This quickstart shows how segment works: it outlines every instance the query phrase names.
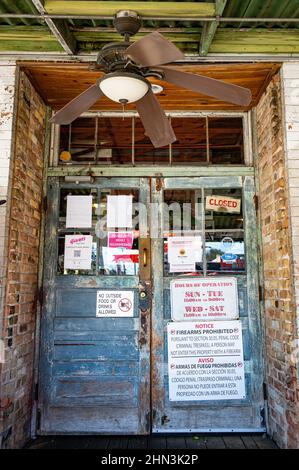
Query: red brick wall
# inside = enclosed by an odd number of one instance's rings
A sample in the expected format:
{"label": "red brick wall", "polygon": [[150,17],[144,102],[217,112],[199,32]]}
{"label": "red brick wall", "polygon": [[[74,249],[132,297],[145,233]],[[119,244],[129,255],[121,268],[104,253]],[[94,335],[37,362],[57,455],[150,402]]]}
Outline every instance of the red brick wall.
{"label": "red brick wall", "polygon": [[274,438],[281,447],[299,448],[299,415],[298,406],[299,400],[296,363],[292,355],[292,346],[296,331],[294,290],[293,286],[291,237],[289,213],[288,187],[284,141],[280,75],[277,74],[268,87],[256,109],[257,153],[256,163],[259,180],[260,220],[261,224],[264,288],[264,313],[266,356],[266,370],[268,386],[269,426]]}
{"label": "red brick wall", "polygon": [[7,447],[21,447],[29,435],[31,414],[33,366],[36,314],[39,243],[43,173],[43,151],[44,139],[45,105],[30,83],[25,75],[21,72],[19,89],[17,119],[15,139],[15,151],[12,184],[12,195],[9,228],[8,260],[6,294],[2,329],[5,343],[5,362],[1,366],[0,384],[1,390],[2,446]]}

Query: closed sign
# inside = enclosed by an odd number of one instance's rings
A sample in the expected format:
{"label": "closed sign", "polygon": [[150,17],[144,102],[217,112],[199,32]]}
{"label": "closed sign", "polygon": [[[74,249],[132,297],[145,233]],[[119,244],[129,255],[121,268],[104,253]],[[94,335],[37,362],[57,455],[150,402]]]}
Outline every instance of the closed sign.
{"label": "closed sign", "polygon": [[212,195],[206,197],[206,209],[209,210],[234,213],[240,213],[241,205],[241,200],[239,199],[231,198],[224,196],[218,196]]}

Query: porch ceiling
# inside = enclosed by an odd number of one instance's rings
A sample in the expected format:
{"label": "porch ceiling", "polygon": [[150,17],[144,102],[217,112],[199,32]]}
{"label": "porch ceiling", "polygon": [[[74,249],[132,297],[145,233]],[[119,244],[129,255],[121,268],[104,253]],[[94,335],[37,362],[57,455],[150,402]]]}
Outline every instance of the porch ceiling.
{"label": "porch ceiling", "polygon": [[[249,107],[242,107],[194,93],[164,82],[153,79],[151,81],[162,85],[164,89],[162,93],[158,95],[159,101],[165,110],[226,110],[243,111],[255,106],[274,73],[279,69],[280,65],[276,63],[240,63],[238,64],[212,65],[180,65],[180,69],[190,72],[207,76],[250,88],[253,98]],[[21,62],[20,64],[46,103],[56,111],[95,82],[103,73],[89,70],[89,65],[85,63],[63,63]],[[104,97],[90,109],[103,111],[114,110],[122,111],[120,106]],[[133,104],[127,109],[134,109]]]}
{"label": "porch ceiling", "polygon": [[160,30],[188,55],[204,56],[210,53],[230,54],[234,53],[243,54],[282,54],[299,53],[299,7],[298,0],[241,0],[163,1],[143,0],[139,1],[63,0],[0,0],[0,53],[19,52],[45,53],[52,52],[73,55],[98,51],[105,43],[121,39],[114,30],[112,19],[117,10],[132,8],[139,12],[143,19],[143,26],[137,38],[153,30]]}

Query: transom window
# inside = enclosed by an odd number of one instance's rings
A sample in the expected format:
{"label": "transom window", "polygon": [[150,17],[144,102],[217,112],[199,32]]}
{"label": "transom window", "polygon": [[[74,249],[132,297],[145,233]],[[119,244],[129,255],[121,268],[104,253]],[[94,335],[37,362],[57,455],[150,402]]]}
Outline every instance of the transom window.
{"label": "transom window", "polygon": [[[243,117],[224,117],[220,116],[204,117],[188,117],[182,116],[169,117],[177,139],[172,145],[160,148],[154,148],[148,137],[144,135],[144,128],[138,116],[125,116],[105,116],[81,117],[77,119],[70,125],[64,125],[60,127],[58,162],[62,165],[68,164],[123,165],[214,165],[243,165],[245,160],[244,156]],[[69,155],[67,160],[62,158],[63,152]]]}

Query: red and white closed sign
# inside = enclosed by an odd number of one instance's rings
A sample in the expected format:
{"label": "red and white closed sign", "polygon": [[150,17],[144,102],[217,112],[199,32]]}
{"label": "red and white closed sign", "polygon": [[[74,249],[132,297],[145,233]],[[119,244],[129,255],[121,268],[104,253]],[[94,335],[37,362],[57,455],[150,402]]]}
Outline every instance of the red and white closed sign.
{"label": "red and white closed sign", "polygon": [[225,196],[221,196],[211,195],[206,197],[206,209],[209,210],[234,213],[240,213],[241,207],[241,200],[239,199],[232,198]]}

